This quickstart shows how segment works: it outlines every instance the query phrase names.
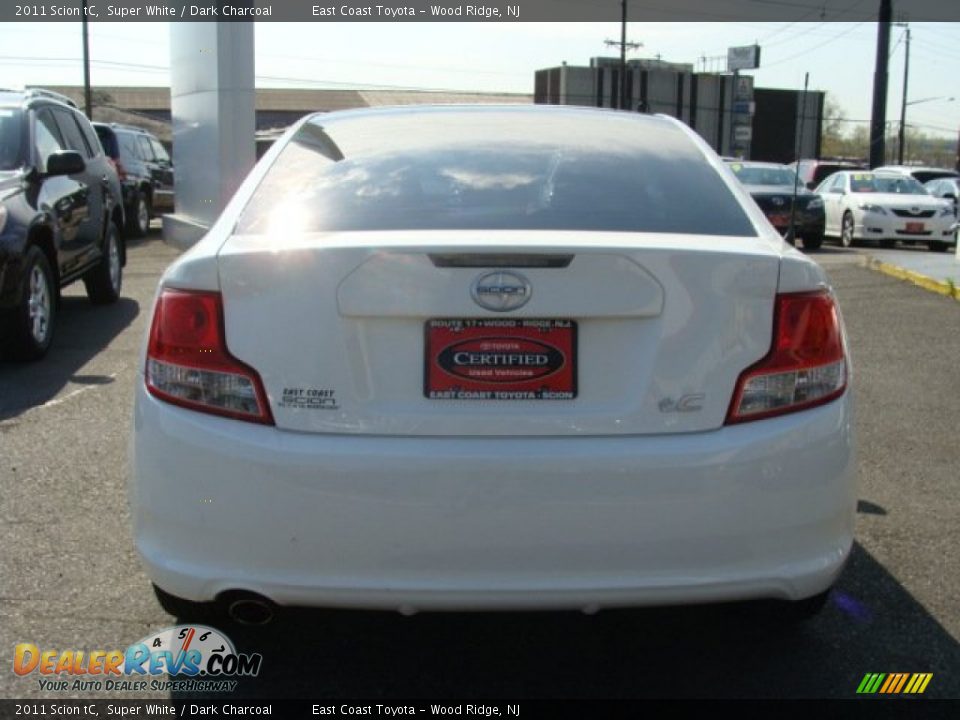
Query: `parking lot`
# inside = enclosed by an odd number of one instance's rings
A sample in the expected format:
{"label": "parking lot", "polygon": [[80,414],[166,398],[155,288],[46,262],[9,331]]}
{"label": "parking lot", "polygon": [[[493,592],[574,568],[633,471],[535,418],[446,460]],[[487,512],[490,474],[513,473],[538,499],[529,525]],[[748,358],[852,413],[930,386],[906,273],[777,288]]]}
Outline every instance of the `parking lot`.
{"label": "parking lot", "polygon": [[[860,455],[857,543],[851,561],[822,616],[804,626],[784,626],[770,604],[606,611],[591,617],[576,613],[428,614],[407,617],[389,613],[297,610],[264,628],[222,627],[241,650],[265,655],[261,676],[240,682],[237,695],[272,697],[638,697],[665,696],[852,697],[865,672],[933,672],[927,697],[960,697],[960,483],[960,304],[864,268],[859,252],[827,247],[814,255],[828,270],[840,298],[852,346]],[[29,641],[45,649],[119,649],[174,622],[157,604],[133,550],[125,494],[126,451],[136,360],[157,278],[177,252],[164,245],[156,229],[144,240],[131,244],[122,300],[112,307],[92,308],[79,285],[68,289],[58,321],[58,338],[48,358],[32,365],[0,361],[0,538],[0,634],[8,665],[14,644]],[[22,680],[9,671],[0,673],[0,692],[5,697],[60,697],[40,690],[35,675]]]}

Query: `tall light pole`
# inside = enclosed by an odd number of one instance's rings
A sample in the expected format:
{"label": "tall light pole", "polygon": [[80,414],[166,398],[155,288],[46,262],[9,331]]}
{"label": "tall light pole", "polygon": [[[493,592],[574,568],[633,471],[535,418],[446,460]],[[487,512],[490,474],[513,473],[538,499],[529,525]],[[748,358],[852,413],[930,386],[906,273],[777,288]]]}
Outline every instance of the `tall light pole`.
{"label": "tall light pole", "polygon": [[905,131],[906,125],[906,115],[909,72],[911,33],[910,27],[904,23],[906,27],[905,52],[902,100],[900,122],[898,140],[898,164],[902,165],[904,161]]}
{"label": "tall light pole", "polygon": [[869,163],[871,168],[885,164],[885,142],[884,133],[885,129],[888,75],[890,30],[892,15],[892,0],[880,0],[880,6],[877,26],[878,30],[876,59],[875,66],[870,134]]}
{"label": "tall light pole", "polygon": [[621,109],[628,109],[626,101],[627,78],[626,71],[626,53],[628,49],[637,49],[642,47],[642,43],[632,42],[627,42],[626,38],[627,22],[627,0],[621,0],[621,7],[622,11],[621,20],[621,37],[620,41],[606,40],[605,44],[609,46],[619,46],[620,50],[619,87],[619,96],[617,105]]}
{"label": "tall light pole", "polygon": [[87,0],[82,0],[82,34],[83,56],[84,94],[84,99],[85,113],[90,120],[93,120],[92,111],[92,103],[90,77],[89,42],[87,11]]}

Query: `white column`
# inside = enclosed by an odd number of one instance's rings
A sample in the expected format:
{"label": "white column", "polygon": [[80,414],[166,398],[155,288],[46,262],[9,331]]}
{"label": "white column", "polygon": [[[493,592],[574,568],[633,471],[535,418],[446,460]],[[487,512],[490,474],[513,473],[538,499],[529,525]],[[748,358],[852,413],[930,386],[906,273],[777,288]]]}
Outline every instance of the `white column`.
{"label": "white column", "polygon": [[184,248],[194,244],[212,224],[255,162],[254,53],[254,26],[248,22],[212,22],[182,23],[170,23],[171,103],[175,192],[175,214],[163,217],[163,235],[168,243]]}

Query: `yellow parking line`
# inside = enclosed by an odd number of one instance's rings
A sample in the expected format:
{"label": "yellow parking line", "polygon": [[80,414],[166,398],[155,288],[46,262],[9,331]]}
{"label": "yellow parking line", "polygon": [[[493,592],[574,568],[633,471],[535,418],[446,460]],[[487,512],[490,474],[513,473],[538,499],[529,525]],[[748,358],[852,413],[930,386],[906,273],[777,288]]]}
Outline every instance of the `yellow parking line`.
{"label": "yellow parking line", "polygon": [[943,282],[927,276],[869,257],[865,263],[869,268],[895,278],[907,281],[929,291],[934,292],[960,301],[960,285]]}

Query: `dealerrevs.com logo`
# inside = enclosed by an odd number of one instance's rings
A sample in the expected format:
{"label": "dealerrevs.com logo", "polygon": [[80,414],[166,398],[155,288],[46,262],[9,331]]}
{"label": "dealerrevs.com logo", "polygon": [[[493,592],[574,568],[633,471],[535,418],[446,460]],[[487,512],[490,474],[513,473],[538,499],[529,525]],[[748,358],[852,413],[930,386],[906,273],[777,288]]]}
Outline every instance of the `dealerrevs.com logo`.
{"label": "dealerrevs.com logo", "polygon": [[[263,655],[238,653],[230,639],[214,628],[200,625],[185,625],[171,627],[150,635],[122,650],[45,650],[32,643],[21,643],[15,646],[13,672],[21,677],[36,676],[41,690],[56,691],[231,691],[235,689],[238,677],[255,677],[260,673]],[[169,680],[159,676],[169,676]]]}

